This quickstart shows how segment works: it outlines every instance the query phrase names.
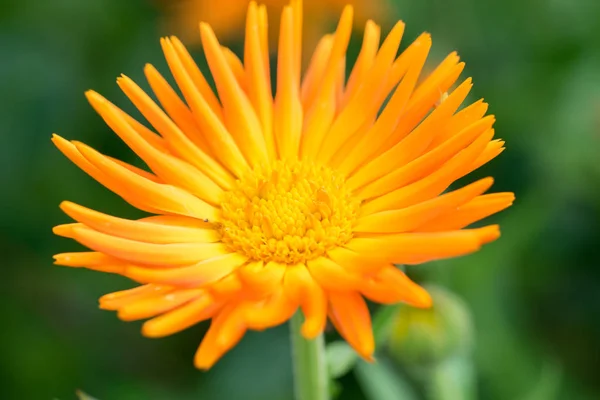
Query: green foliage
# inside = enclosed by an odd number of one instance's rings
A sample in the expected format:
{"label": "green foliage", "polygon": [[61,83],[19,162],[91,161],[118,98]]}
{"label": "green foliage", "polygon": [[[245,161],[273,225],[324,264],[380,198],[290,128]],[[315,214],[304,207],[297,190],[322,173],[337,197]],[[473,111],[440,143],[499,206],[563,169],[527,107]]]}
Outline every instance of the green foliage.
{"label": "green foliage", "polygon": [[368,400],[418,400],[417,395],[405,378],[396,371],[390,362],[383,358],[377,360],[377,362],[370,364],[363,362],[358,363],[355,368],[355,374]]}

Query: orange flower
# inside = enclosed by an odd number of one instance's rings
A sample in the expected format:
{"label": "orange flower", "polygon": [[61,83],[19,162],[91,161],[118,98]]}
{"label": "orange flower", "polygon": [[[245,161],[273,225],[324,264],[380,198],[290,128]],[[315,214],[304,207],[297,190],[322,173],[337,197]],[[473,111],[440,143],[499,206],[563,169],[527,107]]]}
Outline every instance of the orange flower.
{"label": "orange flower", "polygon": [[266,41],[266,9],[251,2],[248,9],[244,64],[228,49],[221,47],[209,25],[200,24],[202,42],[218,92],[216,96],[180,41],[173,37],[160,41],[168,63],[185,103],[151,64],[145,67],[146,77],[162,108],[127,76],[119,77],[118,85],[154,128],[158,135],[95,92],[86,93],[88,100],[113,131],[142,158],[152,173],[103,155],[82,143],[53,136],[54,143],[77,166],[135,207],[155,215],[137,220],[121,219],[65,201],[60,207],[78,223],[55,226],[54,233],[76,240],[94,251],[55,255],[56,264],[120,274],[142,284],[135,288],[102,296],[101,308],[116,311],[122,320],[148,319],[141,332],[148,337],[167,336],[209,318],[212,323],[195,356],[195,366],[208,369],[250,329],[261,330],[286,322],[300,307],[305,317],[302,334],[309,339],[321,334],[328,318],[360,355],[370,360],[375,347],[365,298],[383,304],[405,302],[418,307],[430,307],[431,297],[393,264],[414,264],[472,253],[499,236],[498,226],[462,229],[509,206],[515,197],[510,193],[483,194],[492,185],[492,178],[484,178],[457,190],[446,191],[453,182],[496,157],[503,149],[503,141],[493,139],[493,116],[484,116],[488,106],[481,100],[459,110],[472,85],[468,78],[440,102],[440,94],[449,91],[465,66],[453,52],[425,79],[417,83],[431,45],[430,35],[422,34],[399,57],[395,57],[405,26],[399,21],[379,48],[380,27],[371,22],[366,25],[362,48],[348,80],[344,79],[345,55],[352,26],[353,7],[345,7],[336,32],[321,39],[301,80],[301,3],[295,0],[283,10],[279,44],[276,95],[272,99]]}

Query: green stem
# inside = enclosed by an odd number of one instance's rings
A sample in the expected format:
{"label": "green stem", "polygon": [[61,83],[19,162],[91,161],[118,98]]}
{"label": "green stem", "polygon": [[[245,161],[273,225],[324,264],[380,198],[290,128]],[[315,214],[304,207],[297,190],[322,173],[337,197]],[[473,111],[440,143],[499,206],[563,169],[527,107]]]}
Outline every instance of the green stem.
{"label": "green stem", "polygon": [[292,350],[292,355],[295,395],[296,400],[329,400],[328,382],[327,365],[325,357],[325,347],[323,335],[319,335],[316,339],[308,340],[301,336],[300,330],[303,320],[302,312],[297,312],[290,321],[290,335]]}

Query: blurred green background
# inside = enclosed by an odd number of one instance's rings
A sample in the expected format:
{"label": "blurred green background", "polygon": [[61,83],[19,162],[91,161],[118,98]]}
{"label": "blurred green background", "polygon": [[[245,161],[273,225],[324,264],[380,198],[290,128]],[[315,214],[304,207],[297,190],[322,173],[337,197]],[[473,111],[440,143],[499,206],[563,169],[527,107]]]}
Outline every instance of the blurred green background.
{"label": "blurred green background", "polygon": [[[157,39],[164,34],[160,4],[141,0],[3,0],[0,6],[0,226],[0,249],[4,258],[0,286],[0,399],[74,399],[77,387],[103,400],[156,399],[215,399],[288,400],[293,396],[287,327],[250,334],[207,374],[192,367],[192,356],[206,328],[204,324],[163,340],[141,338],[139,324],[119,322],[114,314],[96,308],[99,295],[132,286],[126,279],[87,271],[52,266],[52,253],[78,250],[76,243],[52,236],[51,227],[69,220],[57,209],[60,201],[66,199],[122,217],[140,214],[77,169],[50,144],[51,132],[91,144],[100,151],[133,162],[136,158],[99,119],[84,99],[83,91],[92,87],[129,111],[133,111],[112,80],[122,72],[143,83],[142,66],[148,61],[167,72]],[[455,48],[468,64],[462,77],[473,76],[475,84],[470,100],[485,97],[497,119],[496,134],[507,141],[507,151],[475,174],[496,176],[495,191],[516,191],[517,204],[493,219],[502,225],[503,237],[473,256],[411,268],[407,271],[420,282],[435,283],[454,292],[467,303],[474,324],[472,358],[477,399],[600,399],[600,157],[600,2],[596,0],[395,0],[392,17],[407,22],[404,46],[425,29],[433,34],[432,65]],[[342,377],[341,399],[367,399],[352,372]],[[356,54],[360,42],[356,34],[350,54]],[[407,371],[397,362],[398,377]]]}

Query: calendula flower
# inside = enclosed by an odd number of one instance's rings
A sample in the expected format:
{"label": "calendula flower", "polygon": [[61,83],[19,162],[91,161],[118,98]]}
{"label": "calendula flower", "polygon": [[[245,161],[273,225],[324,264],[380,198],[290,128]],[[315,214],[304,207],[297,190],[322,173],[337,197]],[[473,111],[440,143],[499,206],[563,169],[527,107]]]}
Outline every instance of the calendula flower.
{"label": "calendula flower", "polygon": [[[219,1],[207,0],[164,0],[164,6],[168,15],[167,26],[171,32],[176,32],[187,41],[196,42],[198,37],[197,32],[198,21],[202,20],[210,24],[218,36],[226,40],[238,37],[243,30],[246,10],[249,0],[223,0]],[[304,12],[307,22],[303,30],[305,41],[313,45],[330,22],[342,11],[348,0],[304,0]],[[381,21],[389,21],[390,9],[388,0],[355,0],[351,2],[354,9],[354,18],[355,26],[362,27],[368,19]],[[262,2],[269,12],[278,11],[287,4],[289,0],[266,0]],[[270,39],[277,39],[277,31],[273,30]],[[276,26],[279,21],[275,20],[272,26]]]}
{"label": "calendula flower", "polygon": [[[429,34],[420,35],[400,56],[396,56],[405,26],[399,21],[379,47],[380,29],[373,21],[366,24],[362,48],[347,80],[344,75],[346,51],[352,27],[353,8],[345,7],[335,33],[321,38],[305,73],[301,76],[301,1],[294,0],[282,12],[278,55],[276,95],[272,97],[267,45],[266,8],[249,3],[243,62],[220,44],[209,25],[200,23],[201,40],[219,94],[215,94],[181,42],[174,37],[160,40],[166,59],[185,102],[152,65],[145,66],[145,75],[161,107],[126,75],[117,79],[118,85],[155,130],[149,129],[94,91],[86,92],[88,100],[112,130],[147,163],[151,173],[102,154],[84,144],[54,136],[53,142],[73,163],[130,204],[153,215],[139,220],[128,220],[104,214],[70,202],[62,202],[61,209],[78,222],[54,227],[55,234],[74,239],[94,251],[55,255],[56,264],[119,274],[138,282],[141,286],[103,296],[99,302],[102,309],[115,310],[123,321],[151,318],[141,328],[146,337],[163,337],[210,318],[211,324],[194,358],[197,368],[209,368],[249,330],[261,330],[284,323],[300,308],[306,319],[301,330],[306,339],[319,336],[328,319],[363,358],[371,360],[374,348],[370,318],[365,298],[381,304],[404,302],[417,307],[430,307],[431,297],[393,264],[414,264],[472,253],[499,236],[498,226],[462,229],[512,204],[512,193],[482,194],[492,186],[492,178],[484,178],[459,189],[446,191],[453,182],[494,158],[503,150],[503,141],[493,139],[494,116],[485,116],[487,106],[482,100],[458,110],[472,86],[469,78],[451,90],[465,66],[453,52],[426,79],[419,79],[431,45]],[[450,92],[440,103],[441,93]]]}

